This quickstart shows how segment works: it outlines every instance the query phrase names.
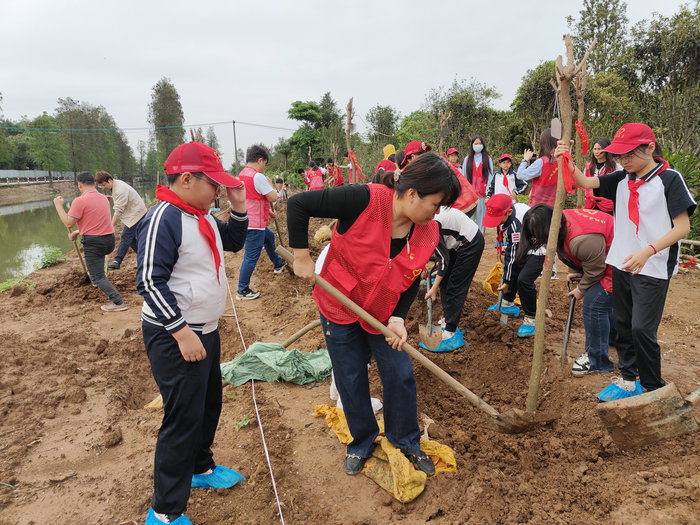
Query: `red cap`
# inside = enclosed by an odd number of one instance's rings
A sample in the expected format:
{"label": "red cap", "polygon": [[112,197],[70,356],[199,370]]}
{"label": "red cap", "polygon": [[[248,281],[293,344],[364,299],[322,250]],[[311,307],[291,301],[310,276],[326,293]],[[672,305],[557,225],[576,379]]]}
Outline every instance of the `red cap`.
{"label": "red cap", "polygon": [[452,154],[459,154],[459,151],[455,148],[451,148],[447,150],[446,155],[448,155],[448,156]]}
{"label": "red cap", "polygon": [[411,141],[405,146],[403,153],[404,154],[403,159],[401,162],[400,167],[404,167],[406,163],[406,158],[410,155],[418,154],[427,152],[432,150],[432,147],[428,144],[418,141]]}
{"label": "red cap", "polygon": [[646,145],[656,142],[655,135],[649,126],[641,123],[627,123],[620,128],[616,133],[611,144],[603,150],[612,154],[619,155],[627,153],[641,145]]}
{"label": "red cap", "polygon": [[389,159],[385,159],[378,163],[378,164],[375,169],[375,174],[377,173],[380,168],[382,168],[386,171],[394,171],[398,168],[397,167],[395,163],[388,160]]}
{"label": "red cap", "polygon": [[506,153],[506,154],[501,155],[498,162],[500,163],[502,161],[506,159],[510,160],[512,163],[512,159],[511,155]]}
{"label": "red cap", "polygon": [[513,201],[510,195],[502,194],[496,194],[489,199],[486,203],[486,213],[483,219],[483,227],[497,227],[501,222],[506,212],[511,209],[513,205]]}
{"label": "red cap", "polygon": [[165,169],[166,175],[183,173],[186,172],[195,173],[200,172],[219,184],[228,187],[239,187],[243,182],[229,174],[224,169],[219,155],[217,151],[202,143],[198,142],[190,142],[182,144],[174,149],[165,161]]}

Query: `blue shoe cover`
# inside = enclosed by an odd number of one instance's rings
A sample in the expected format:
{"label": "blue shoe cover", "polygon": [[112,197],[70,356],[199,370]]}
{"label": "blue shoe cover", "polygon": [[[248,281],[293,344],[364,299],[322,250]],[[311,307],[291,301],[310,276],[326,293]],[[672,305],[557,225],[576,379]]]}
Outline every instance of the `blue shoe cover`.
{"label": "blue shoe cover", "polygon": [[191,485],[192,488],[229,488],[245,479],[244,476],[229,468],[218,465],[216,465],[212,473],[203,475],[193,474]]}
{"label": "blue shoe cover", "polygon": [[644,391],[641,383],[637,380],[635,383],[635,389],[632,391],[625,390],[613,382],[598,393],[598,398],[601,402],[605,402],[617,400],[635,396],[640,394]]}
{"label": "blue shoe cover", "polygon": [[[509,306],[503,306],[502,304],[501,311],[502,313],[513,317],[519,317],[520,309],[517,305]],[[495,304],[486,309],[489,311],[498,311],[498,304]]]}
{"label": "blue shoe cover", "polygon": [[524,324],[518,329],[517,336],[521,338],[522,338],[534,336],[535,332],[535,326],[533,325],[528,325]]}
{"label": "blue shoe cover", "polygon": [[418,344],[421,347],[432,352],[450,352],[462,347],[466,344],[463,337],[464,331],[462,331],[457,328],[453,336],[446,340],[442,340],[440,344],[434,349],[430,349],[425,346],[422,342]]}
{"label": "blue shoe cover", "polygon": [[[166,523],[158,519],[155,515],[154,509],[150,508],[148,512],[145,524],[148,525],[167,525]],[[192,522],[183,514],[175,520],[170,522],[171,525],[192,525]]]}

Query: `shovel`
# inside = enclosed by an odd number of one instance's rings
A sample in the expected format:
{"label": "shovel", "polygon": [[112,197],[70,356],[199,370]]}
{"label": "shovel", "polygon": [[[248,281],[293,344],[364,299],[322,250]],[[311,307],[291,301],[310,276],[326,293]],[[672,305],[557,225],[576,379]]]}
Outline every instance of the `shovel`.
{"label": "shovel", "polygon": [[[501,310],[503,298],[503,290],[500,290],[498,296],[498,302],[497,311],[500,315],[500,317],[499,322],[501,326],[506,326],[507,324],[508,319],[508,315],[502,312]],[[501,286],[503,283],[503,279],[501,279]]]}
{"label": "shovel", "polygon": [[[442,341],[442,332],[441,327],[432,324],[432,298],[427,298],[428,318],[428,324],[419,324],[419,334],[421,342],[430,350],[433,350],[439,346]],[[430,273],[427,274],[426,281],[428,291],[431,288]]]}
{"label": "shovel", "polygon": [[[81,252],[79,248],[76,240],[72,240],[76,252],[77,252],[79,260],[83,269],[85,272],[84,279],[85,283],[91,282],[88,271]],[[69,234],[72,232],[71,228],[67,227]]]}
{"label": "shovel", "polygon": [[[412,358],[419,362],[439,379],[467,399],[474,406],[490,416],[487,426],[491,429],[510,434],[524,432],[540,424],[547,423],[562,417],[558,414],[527,412],[517,409],[511,409],[504,413],[500,413],[494,408],[468,389],[406,342],[402,347]],[[370,325],[387,337],[396,337],[393,332],[351,300],[345,296],[319,275],[314,274],[315,283]],[[290,267],[293,263],[294,257],[289,251],[282,247],[277,247],[277,253],[285,259]]]}
{"label": "shovel", "polygon": [[700,400],[700,388],[696,389],[684,399],[673,382],[659,389],[635,396],[599,404],[596,411],[616,445],[622,450],[643,446],[697,430],[698,424],[692,414],[693,405]]}
{"label": "shovel", "polygon": [[[570,334],[572,322],[576,299],[573,295],[570,298],[570,303],[565,327],[562,351],[561,356],[561,360],[562,366],[568,365],[567,356],[567,350]],[[577,283],[580,281],[572,279],[570,283]],[[567,288],[569,291],[571,290],[569,282],[567,282]]]}

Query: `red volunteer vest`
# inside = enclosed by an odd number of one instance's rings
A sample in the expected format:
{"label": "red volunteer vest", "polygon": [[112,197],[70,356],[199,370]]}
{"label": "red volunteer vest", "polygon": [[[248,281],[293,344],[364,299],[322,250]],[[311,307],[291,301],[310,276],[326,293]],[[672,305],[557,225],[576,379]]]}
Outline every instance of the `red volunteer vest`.
{"label": "red volunteer vest", "polygon": [[325,185],[324,186],[323,175],[319,168],[318,170],[312,171],[307,171],[307,175],[309,179],[309,185],[308,183],[309,190],[324,189]]}
{"label": "red volunteer vest", "polygon": [[[612,212],[614,208],[613,200],[602,197],[595,197],[593,189],[587,188],[585,191],[585,200],[584,209],[598,209],[605,212]],[[590,164],[590,162],[586,164],[584,174],[588,177],[596,176],[592,174]],[[598,176],[608,173],[607,166],[604,165],[601,169],[597,176]]]}
{"label": "red volunteer vest", "polygon": [[[579,269],[582,267],[581,261],[572,256],[569,246],[570,241],[577,236],[587,234],[600,234],[605,237],[606,253],[608,252],[614,236],[614,218],[607,213],[597,210],[573,209],[565,209],[563,212],[566,219],[566,236],[563,248],[566,255]],[[600,282],[603,288],[610,293],[612,292],[612,266],[606,265],[605,273]]]}
{"label": "red volunteer vest", "polygon": [[[390,257],[393,190],[378,184],[369,185],[370,203],[346,233],[339,234],[336,227],[320,275],[335,287],[385,325],[395,308],[401,294],[409,288],[422,271],[438,243],[439,228],[436,222],[432,221],[423,226],[416,224],[406,247],[394,258]],[[313,292],[313,297],[321,312],[326,318],[338,324],[350,324],[359,320],[357,316],[317,285]],[[371,334],[379,334],[376,330],[360,319],[362,328]]]}
{"label": "red volunteer vest", "polygon": [[267,227],[269,215],[269,203],[266,197],[258,192],[255,188],[254,181],[254,176],[258,172],[253,168],[246,166],[241,171],[238,176],[244,183],[246,191],[246,204],[249,223],[248,227],[254,229],[261,229]]}
{"label": "red volunteer vest", "polygon": [[457,165],[451,165],[460,184],[461,190],[461,194],[451,207],[463,211],[471,209],[478,200],[478,196],[474,189],[465,176],[461,172]]}
{"label": "red volunteer vest", "polygon": [[333,186],[335,187],[340,186],[344,184],[344,177],[342,173],[342,172],[338,166],[333,166],[331,173],[332,176],[334,181]]}
{"label": "red volunteer vest", "polygon": [[556,160],[545,156],[542,157],[543,165],[542,171],[539,177],[532,178],[532,187],[530,195],[529,206],[539,203],[544,203],[553,206],[555,202],[558,176],[558,165]]}
{"label": "red volunteer vest", "polygon": [[484,157],[482,154],[482,163],[477,166],[475,164],[473,167],[471,184],[478,197],[483,198],[485,197],[486,187],[486,183],[483,179],[483,172],[482,170],[484,162]]}

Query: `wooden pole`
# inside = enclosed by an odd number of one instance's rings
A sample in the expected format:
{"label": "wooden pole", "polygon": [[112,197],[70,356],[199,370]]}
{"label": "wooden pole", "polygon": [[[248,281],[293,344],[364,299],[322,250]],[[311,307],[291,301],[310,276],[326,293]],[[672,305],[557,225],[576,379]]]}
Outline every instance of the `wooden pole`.
{"label": "wooden pole", "polygon": [[[586,58],[582,62],[583,66],[581,70],[576,76],[574,81],[577,103],[577,120],[583,121],[585,116],[584,109],[585,105],[584,100],[587,82],[589,75],[587,69]],[[582,167],[585,166],[585,160],[583,159],[582,146],[582,142],[577,133],[576,138],[576,148],[575,161],[577,165]],[[584,205],[584,190],[581,188],[577,188],[577,208],[581,209]]]}
{"label": "wooden pole", "polygon": [[[347,110],[346,138],[346,150],[348,153],[352,150],[351,145],[351,139],[350,141],[352,126],[352,120],[354,115],[353,106],[353,97],[351,97],[347,105],[346,112]],[[356,179],[352,176],[355,169],[354,163],[353,168],[348,170],[348,179],[347,183],[349,184],[353,183]]]}
{"label": "wooden pole", "polygon": [[[537,410],[538,393],[541,377],[543,359],[546,311],[553,266],[565,197],[565,191],[562,170],[562,158],[558,163],[558,177],[556,198],[547,243],[547,253],[541,279],[536,311],[534,345],[532,367],[526,406],[527,411],[533,412]],[[571,82],[581,69],[595,44],[595,38],[587,51],[583,60],[579,66],[575,66],[570,35],[566,34],[564,38],[567,54],[567,65],[563,66],[563,60],[560,55],[556,60],[556,67],[557,85],[561,112],[562,128],[561,140],[568,144],[572,131],[572,118],[570,91]]]}

